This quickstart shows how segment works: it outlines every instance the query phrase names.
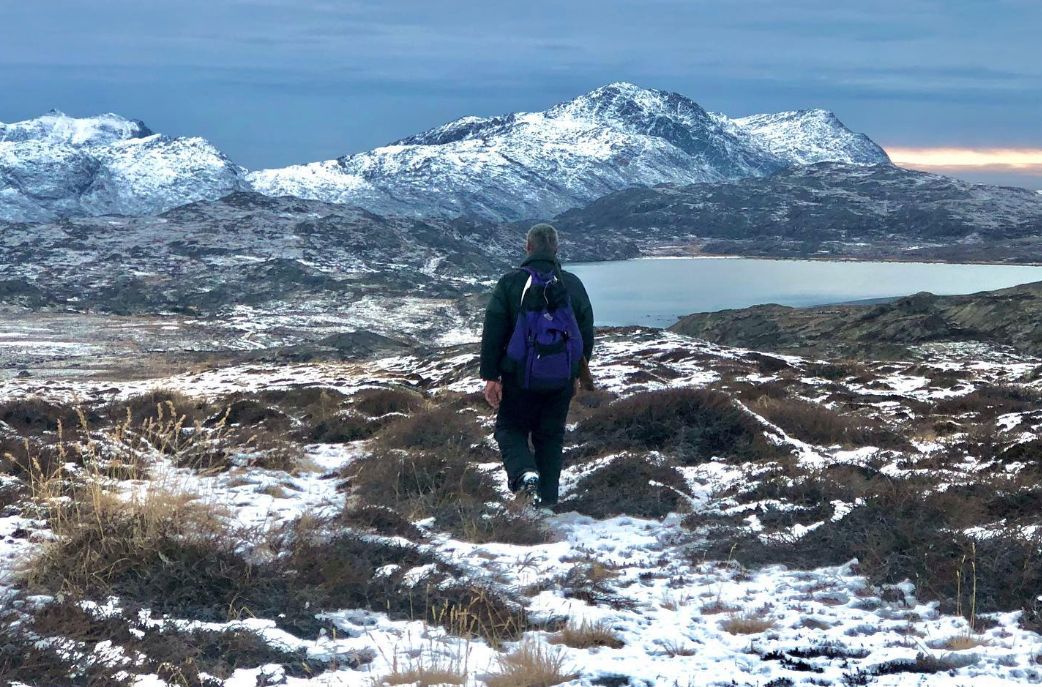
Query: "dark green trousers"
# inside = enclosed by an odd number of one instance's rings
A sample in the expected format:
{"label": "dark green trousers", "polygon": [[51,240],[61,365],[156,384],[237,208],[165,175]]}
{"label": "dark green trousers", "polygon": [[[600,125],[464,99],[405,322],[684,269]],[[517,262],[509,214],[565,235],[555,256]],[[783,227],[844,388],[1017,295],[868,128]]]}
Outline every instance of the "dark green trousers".
{"label": "dark green trousers", "polygon": [[502,399],[497,416],[494,435],[499,447],[511,490],[518,491],[520,478],[525,472],[534,471],[540,474],[539,498],[544,505],[557,504],[566,419],[574,390],[572,385],[559,391],[539,392],[522,389],[514,383],[505,382]]}

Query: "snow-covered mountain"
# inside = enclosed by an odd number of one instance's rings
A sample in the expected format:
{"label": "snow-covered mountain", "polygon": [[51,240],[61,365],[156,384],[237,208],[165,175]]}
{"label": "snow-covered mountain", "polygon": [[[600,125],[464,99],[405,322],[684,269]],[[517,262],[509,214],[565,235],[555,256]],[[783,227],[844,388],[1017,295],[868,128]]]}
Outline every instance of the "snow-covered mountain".
{"label": "snow-covered mountain", "polygon": [[37,119],[0,126],[0,220],[47,221],[69,216],[154,214],[175,206],[243,190],[354,205],[376,213],[441,218],[469,215],[496,221],[552,216],[618,190],[637,185],[709,183],[768,175],[793,166],[828,161],[856,164],[890,163],[884,151],[864,135],[849,131],[830,111],[810,110],[732,119],[706,110],[682,95],[615,82],[541,112],[512,114],[490,118],[466,117],[374,150],[332,160],[248,173],[202,138],[171,138],[151,132],[143,123],[111,114],[78,119],[55,111]]}
{"label": "snow-covered mountain", "polygon": [[707,111],[683,95],[614,82],[542,112],[511,114],[492,118],[466,117],[378,149],[328,161],[255,172],[248,176],[256,190],[271,195],[292,195],[334,202],[356,204],[376,212],[449,217],[467,213],[495,220],[551,216],[613,191],[639,184],[715,182],[766,175],[794,165],[826,161],[860,164],[889,163],[886,153],[868,138],[847,130],[831,112],[811,110],[733,119]]}
{"label": "snow-covered mountain", "polygon": [[196,200],[219,198],[233,191],[248,189],[244,171],[203,138],[173,138],[153,133],[142,122],[129,120],[114,114],[78,119],[54,110],[39,118],[8,124],[0,123],[0,219],[19,221],[49,221],[60,217],[113,214],[129,215],[154,214]]}

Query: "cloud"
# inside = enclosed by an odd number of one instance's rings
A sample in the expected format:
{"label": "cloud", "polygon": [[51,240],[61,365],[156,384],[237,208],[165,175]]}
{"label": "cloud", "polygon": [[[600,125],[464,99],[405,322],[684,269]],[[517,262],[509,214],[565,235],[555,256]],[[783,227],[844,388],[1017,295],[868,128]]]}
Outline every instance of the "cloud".
{"label": "cloud", "polygon": [[1042,176],[1042,148],[964,148],[946,147],[926,148],[888,147],[887,152],[895,164],[914,169],[953,173],[976,171],[1013,172],[1024,175]]}

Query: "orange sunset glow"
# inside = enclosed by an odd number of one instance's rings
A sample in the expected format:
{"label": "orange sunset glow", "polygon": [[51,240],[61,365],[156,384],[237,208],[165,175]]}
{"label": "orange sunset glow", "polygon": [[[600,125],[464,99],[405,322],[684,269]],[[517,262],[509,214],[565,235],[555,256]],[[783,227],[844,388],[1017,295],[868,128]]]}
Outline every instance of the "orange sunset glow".
{"label": "orange sunset glow", "polygon": [[905,167],[930,171],[1001,171],[1042,176],[1042,148],[963,148],[949,147],[927,148],[894,147],[885,149],[894,163]]}

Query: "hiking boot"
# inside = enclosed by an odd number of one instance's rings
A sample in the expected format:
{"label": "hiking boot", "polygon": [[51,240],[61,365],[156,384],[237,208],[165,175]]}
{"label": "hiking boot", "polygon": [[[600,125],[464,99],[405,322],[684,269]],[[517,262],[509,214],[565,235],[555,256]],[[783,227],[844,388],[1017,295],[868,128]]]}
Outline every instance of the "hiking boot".
{"label": "hiking boot", "polygon": [[538,473],[529,471],[524,473],[521,477],[519,484],[520,484],[519,492],[531,501],[533,504],[538,503],[539,499],[538,493],[539,487],[539,477]]}

